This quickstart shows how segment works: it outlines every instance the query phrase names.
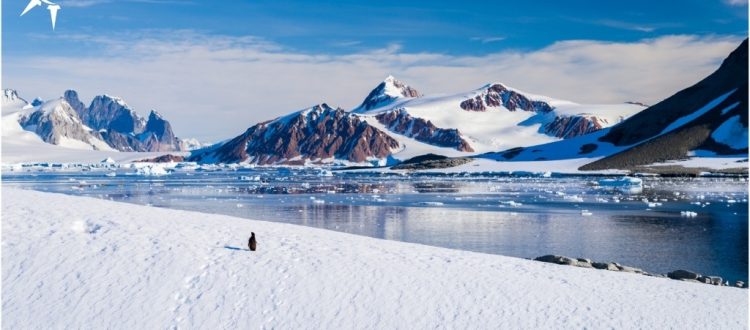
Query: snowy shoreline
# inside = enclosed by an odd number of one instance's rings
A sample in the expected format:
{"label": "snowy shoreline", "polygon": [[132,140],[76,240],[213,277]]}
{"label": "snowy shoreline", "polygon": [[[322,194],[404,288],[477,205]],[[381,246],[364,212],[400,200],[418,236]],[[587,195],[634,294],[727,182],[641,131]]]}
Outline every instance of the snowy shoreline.
{"label": "snowy shoreline", "polygon": [[[570,328],[593,327],[636,328],[747,328],[748,291],[664,279],[556,265],[521,259],[383,240],[306,227],[135,205],[66,195],[2,188],[3,323],[6,328],[142,328],[165,327],[236,328],[250,324],[262,327],[426,328],[443,327],[480,328]],[[246,251],[246,240],[252,230],[259,236],[258,252]]]}

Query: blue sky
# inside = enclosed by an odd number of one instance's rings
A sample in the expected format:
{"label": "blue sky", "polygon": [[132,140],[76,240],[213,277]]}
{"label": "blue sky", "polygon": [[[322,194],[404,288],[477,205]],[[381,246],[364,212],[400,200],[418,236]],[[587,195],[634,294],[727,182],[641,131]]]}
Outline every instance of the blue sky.
{"label": "blue sky", "polygon": [[172,121],[178,134],[212,140],[227,137],[227,131],[237,134],[253,123],[321,102],[352,108],[383,78],[390,73],[428,94],[462,92],[498,80],[527,91],[582,102],[619,102],[632,100],[653,103],[691,84],[712,70],[748,34],[747,1],[740,0],[636,1],[537,1],[533,2],[461,1],[224,1],[164,0],[61,0],[56,30],[51,30],[48,11],[40,6],[19,18],[28,0],[2,1],[3,88],[16,88],[23,97],[57,98],[65,88],[77,89],[86,103],[97,94],[107,93],[121,96],[142,114],[154,107]]}
{"label": "blue sky", "polygon": [[[560,40],[579,39],[629,41],[669,34],[747,34],[747,5],[719,0],[647,1],[464,1],[277,1],[117,0],[63,0],[55,35],[86,33],[101,35],[115,34],[140,29],[191,29],[213,34],[257,36],[301,52],[320,53],[343,53],[399,43],[406,52],[435,52],[453,54],[483,54],[510,48],[527,50],[539,48]],[[3,1],[4,53],[10,55],[50,50],[48,46],[50,42],[61,45],[59,52],[84,52],[90,50],[63,47],[68,43],[47,39],[28,38],[34,34],[50,34],[48,12],[40,7],[23,17],[17,17],[29,1],[23,0]]]}

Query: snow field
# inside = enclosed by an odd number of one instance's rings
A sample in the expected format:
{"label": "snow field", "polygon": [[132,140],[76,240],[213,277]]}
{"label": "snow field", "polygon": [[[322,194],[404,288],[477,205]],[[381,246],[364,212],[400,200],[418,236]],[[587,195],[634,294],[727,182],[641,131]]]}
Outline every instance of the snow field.
{"label": "snow field", "polygon": [[[520,259],[381,240],[298,226],[199,213],[155,208],[86,198],[3,188],[2,256],[3,306],[4,326],[10,329],[57,328],[235,328],[251,326],[265,328],[578,328],[742,328],[747,326],[747,290],[719,287],[635,275],[568,267]],[[245,251],[250,231],[258,235],[258,252]]]}

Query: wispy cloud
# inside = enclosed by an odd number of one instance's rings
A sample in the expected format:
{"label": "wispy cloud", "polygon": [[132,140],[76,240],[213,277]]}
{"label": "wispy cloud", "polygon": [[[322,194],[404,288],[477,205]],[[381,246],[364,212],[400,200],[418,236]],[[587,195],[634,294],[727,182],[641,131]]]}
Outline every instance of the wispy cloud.
{"label": "wispy cloud", "polygon": [[65,1],[60,1],[60,5],[64,7],[78,7],[80,8],[112,3],[119,2],[144,3],[147,4],[163,4],[182,5],[193,4],[193,2],[188,0],[63,0]]}
{"label": "wispy cloud", "polygon": [[94,55],[65,57],[44,55],[4,58],[3,83],[25,95],[57,97],[67,88],[77,89],[86,102],[101,92],[122,96],[140,112],[156,108],[170,119],[179,135],[214,140],[238,134],[254,123],[322,102],[349,108],[357,105],[380,80],[390,73],[427,94],[453,93],[472,90],[492,81],[499,81],[526,91],[579,102],[600,103],[631,101],[654,103],[695,82],[711,72],[742,39],[737,36],[668,36],[634,42],[607,42],[587,40],[562,41],[534,51],[504,51],[482,56],[463,56],[424,52],[405,52],[398,42],[379,49],[363,50],[339,55],[301,53],[259,38],[207,35],[192,31],[154,31],[96,38],[84,35],[68,36],[73,43],[82,42],[96,43],[105,50]]}
{"label": "wispy cloud", "polygon": [[647,32],[652,32],[656,30],[656,27],[652,26],[632,23],[622,21],[614,20],[608,20],[597,20],[592,22],[593,24],[619,29],[630,30],[634,31]]}
{"label": "wispy cloud", "polygon": [[725,3],[731,6],[744,6],[748,4],[748,0],[724,0],[724,4]]}
{"label": "wispy cloud", "polygon": [[681,26],[680,24],[667,22],[663,22],[641,23],[622,20],[605,18],[607,19],[585,19],[577,17],[563,17],[565,20],[576,23],[605,27],[622,30],[637,31],[647,33],[653,32],[661,29]]}
{"label": "wispy cloud", "polygon": [[362,41],[356,40],[350,40],[348,41],[335,41],[330,43],[331,46],[338,47],[344,47],[342,48],[357,46],[362,44]]}
{"label": "wispy cloud", "polygon": [[497,42],[505,40],[506,38],[502,36],[490,36],[488,37],[473,37],[469,40],[473,41],[477,41],[483,43],[483,44]]}

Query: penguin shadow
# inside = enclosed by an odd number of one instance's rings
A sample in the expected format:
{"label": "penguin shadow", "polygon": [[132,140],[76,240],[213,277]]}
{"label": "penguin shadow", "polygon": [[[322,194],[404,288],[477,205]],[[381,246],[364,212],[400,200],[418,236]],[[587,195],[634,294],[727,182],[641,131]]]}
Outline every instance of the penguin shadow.
{"label": "penguin shadow", "polygon": [[225,249],[237,251],[251,251],[247,248],[243,248],[227,245],[226,244],[223,248]]}

